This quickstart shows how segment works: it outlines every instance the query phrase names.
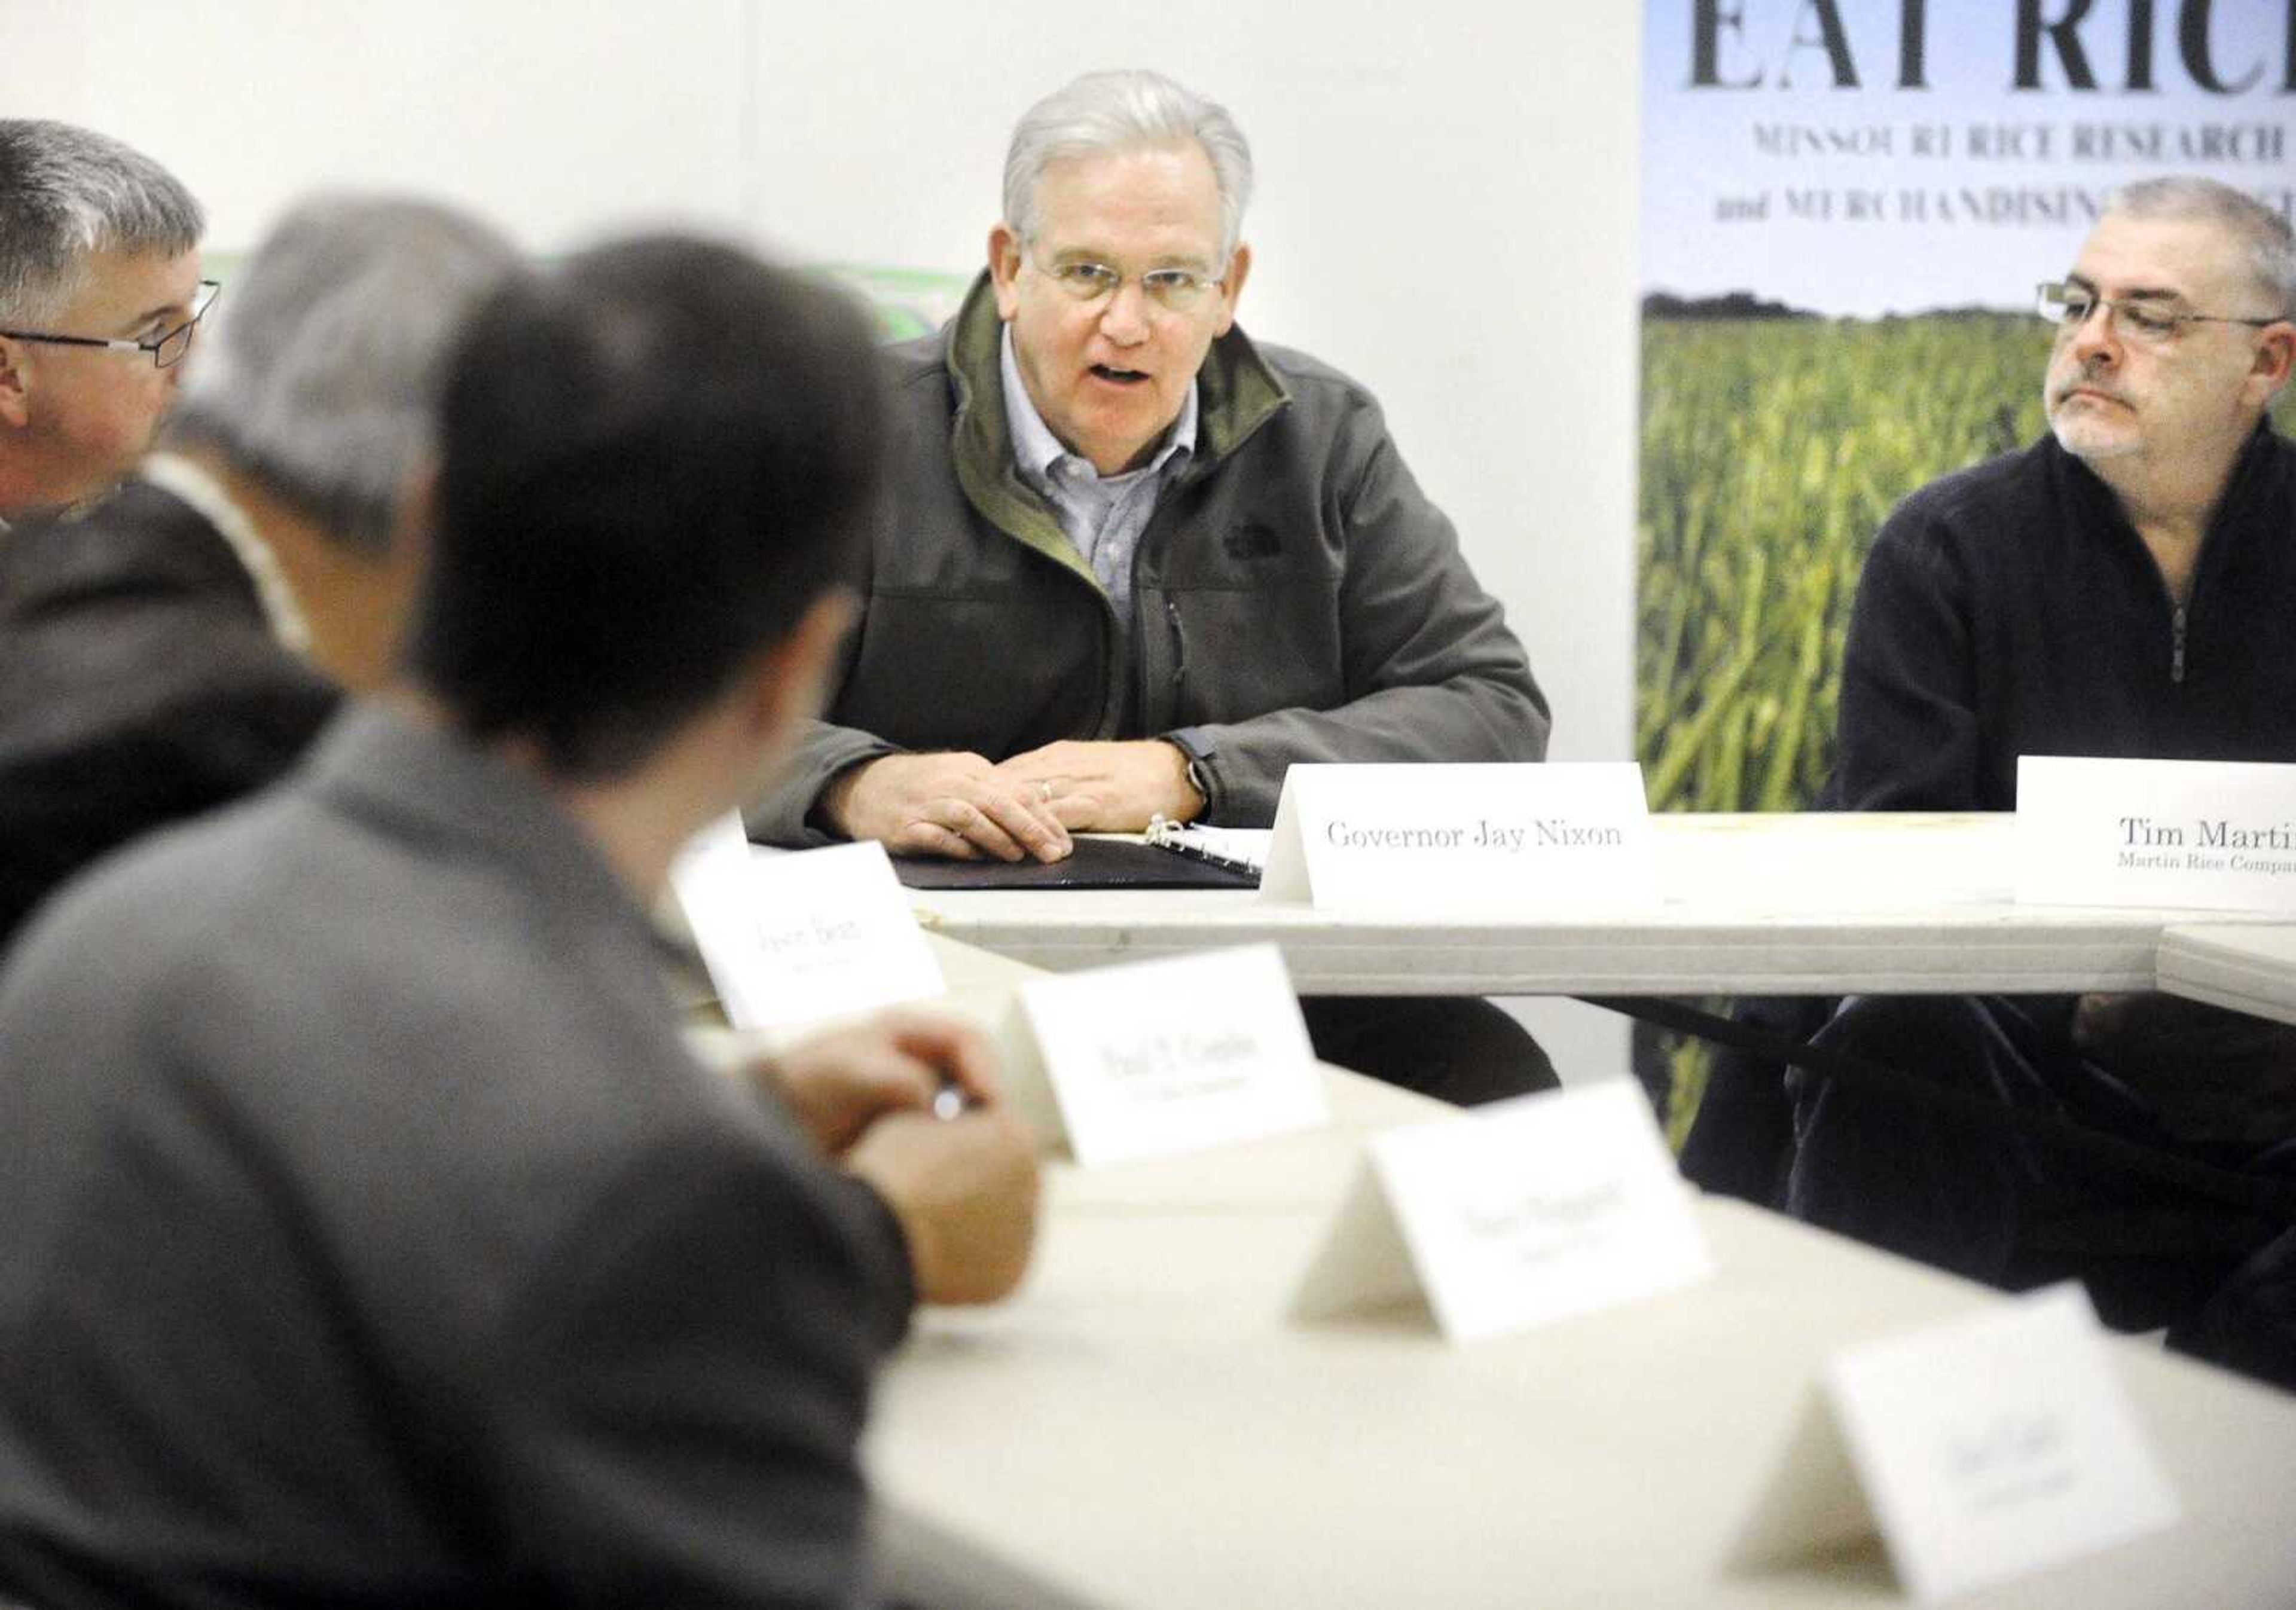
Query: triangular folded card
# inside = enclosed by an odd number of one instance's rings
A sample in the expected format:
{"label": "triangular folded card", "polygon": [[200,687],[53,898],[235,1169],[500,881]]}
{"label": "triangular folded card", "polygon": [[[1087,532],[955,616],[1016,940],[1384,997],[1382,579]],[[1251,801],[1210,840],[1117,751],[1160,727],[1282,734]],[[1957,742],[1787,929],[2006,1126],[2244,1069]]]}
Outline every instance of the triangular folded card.
{"label": "triangular folded card", "polygon": [[1672,1289],[1705,1278],[1712,1267],[1689,1199],[1639,1087],[1623,1077],[1571,1090],[1519,1098],[1454,1116],[1385,1131],[1366,1141],[1366,1157],[1293,1296],[1294,1318],[1316,1320],[1423,1294],[1443,1333],[1454,1342],[1472,1341]]}

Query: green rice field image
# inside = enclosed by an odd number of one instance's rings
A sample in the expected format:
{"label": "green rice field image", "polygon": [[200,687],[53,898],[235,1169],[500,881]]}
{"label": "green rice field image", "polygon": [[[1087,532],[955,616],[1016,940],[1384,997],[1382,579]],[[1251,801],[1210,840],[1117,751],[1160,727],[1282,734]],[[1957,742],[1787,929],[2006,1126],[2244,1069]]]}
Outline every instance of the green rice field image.
{"label": "green rice field image", "polygon": [[1653,811],[1790,811],[1808,806],[1828,774],[1842,642],[1864,553],[1883,519],[1907,493],[1937,476],[2032,440],[2041,431],[2040,380],[2050,334],[2036,319],[1980,315],[1855,323],[1811,319],[1651,320],[1643,328],[1636,742]]}
{"label": "green rice field image", "polygon": [[[2033,441],[2045,428],[2039,395],[2051,332],[2030,315],[1950,313],[1883,319],[1646,317],[1642,329],[1636,745],[1652,811],[1764,812],[1808,808],[1830,772],[1843,641],[1864,557],[1883,519],[1905,495],[1938,476]],[[1704,1087],[1708,1047],[1692,1042],[1673,1048],[1669,1132],[1678,1147]],[[2296,433],[2296,396],[2284,395],[2276,412],[2281,430]]]}

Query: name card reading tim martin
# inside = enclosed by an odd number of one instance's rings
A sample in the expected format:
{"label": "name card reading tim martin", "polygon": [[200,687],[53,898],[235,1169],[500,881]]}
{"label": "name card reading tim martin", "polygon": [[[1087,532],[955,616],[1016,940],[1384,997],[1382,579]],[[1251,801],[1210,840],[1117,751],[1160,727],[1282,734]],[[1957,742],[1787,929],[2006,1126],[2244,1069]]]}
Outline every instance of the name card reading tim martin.
{"label": "name card reading tim martin", "polygon": [[881,844],[872,841],[783,854],[761,854],[748,843],[737,819],[728,819],[695,836],[673,866],[672,884],[729,1021],[739,1029],[776,1029],[815,1023],[944,993],[945,982]]}
{"label": "name card reading tim martin", "polygon": [[1751,1568],[1829,1550],[1879,1529],[1901,1585],[1918,1601],[1933,1602],[2084,1557],[2175,1523],[2179,1506],[2154,1461],[2120,1385],[2084,1291],[2070,1284],[1992,1304],[1963,1319],[1843,1350],[1824,1369],[1822,1396],[1808,1402],[1781,1467],[1741,1537],[1735,1564]]}
{"label": "name card reading tim martin", "polygon": [[1016,1107],[1046,1135],[1064,1132],[1076,1159],[1086,1165],[1184,1152],[1327,1124],[1328,1106],[1295,993],[1275,945],[1258,944],[1030,979],[1019,992],[1008,1039],[1008,1081]]}
{"label": "name card reading tim martin", "polygon": [[1634,763],[1294,764],[1285,776],[1261,887],[1262,897],[1330,909],[1498,909],[1510,912],[1652,904],[1657,901],[1655,866],[1640,770]]}
{"label": "name card reading tim martin", "polygon": [[2244,911],[2296,911],[2296,764],[2025,756],[2019,759],[2016,825],[2020,858],[2016,898],[2030,903],[2159,906]]}
{"label": "name card reading tim martin", "polygon": [[1454,1343],[1470,1342],[1670,1290],[1707,1278],[1712,1266],[1685,1188],[1638,1085],[1625,1077],[1488,1105],[1470,1114],[1382,1132],[1366,1141],[1367,1157],[1292,1299],[1292,1316],[1310,1320],[1424,1295],[1443,1334]]}

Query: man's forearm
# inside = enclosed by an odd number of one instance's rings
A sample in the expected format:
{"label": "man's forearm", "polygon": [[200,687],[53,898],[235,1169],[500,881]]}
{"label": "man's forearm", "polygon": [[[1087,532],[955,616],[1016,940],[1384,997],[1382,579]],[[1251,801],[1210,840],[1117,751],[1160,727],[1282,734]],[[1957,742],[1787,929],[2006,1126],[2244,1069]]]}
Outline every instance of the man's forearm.
{"label": "man's forearm", "polygon": [[1285,772],[1292,764],[1518,762],[1543,760],[1550,723],[1544,701],[1526,671],[1521,677],[1466,675],[1436,685],[1384,689],[1329,711],[1287,709],[1242,722],[1205,725],[1218,748],[1206,768],[1215,787],[1207,821],[1226,826],[1264,827],[1272,824]]}
{"label": "man's forearm", "polygon": [[835,841],[839,836],[825,830],[818,810],[824,793],[838,779],[866,761],[898,749],[882,740],[862,731],[816,721],[807,723],[781,765],[742,813],[750,837],[757,842],[795,847],[812,847]]}

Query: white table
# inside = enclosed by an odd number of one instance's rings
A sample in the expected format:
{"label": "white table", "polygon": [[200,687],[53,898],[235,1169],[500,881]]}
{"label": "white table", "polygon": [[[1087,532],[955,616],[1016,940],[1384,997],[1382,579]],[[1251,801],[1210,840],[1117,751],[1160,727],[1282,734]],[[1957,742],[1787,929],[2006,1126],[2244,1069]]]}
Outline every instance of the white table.
{"label": "white table", "polygon": [[1662,903],[1656,908],[1505,920],[1345,916],[1227,890],[1026,890],[915,891],[912,903],[927,928],[1055,971],[1266,939],[1279,944],[1302,993],[1626,994],[1920,993],[2056,993],[2152,990],[2163,929],[2206,917],[2193,911],[2022,907],[2013,902],[2012,819],[2001,814],[1844,814],[1654,817]]}
{"label": "white table", "polygon": [[[1332,1069],[1333,1129],[1093,1172],[1053,1161],[1038,1263],[1018,1298],[993,1310],[928,1310],[883,1377],[866,1449],[892,1587],[935,1606],[1828,1606],[1899,1603],[1879,1545],[1758,1572],[1729,1565],[1739,1525],[1777,1467],[1822,1361],[1835,1349],[1999,1301],[1983,1289],[1727,1200],[1698,1203],[1720,1272],[1700,1287],[1467,1348],[1447,1345],[1416,1306],[1316,1326],[1287,1322],[1284,1300],[1334,1210],[1364,1133],[1445,1109]],[[2296,1605],[2296,1555],[2288,1523],[2296,1476],[2296,1399],[2171,1356],[2144,1342],[2113,1339],[2110,1352],[2186,1513],[2177,1530],[1963,1602],[1980,1606]],[[1022,968],[958,946],[939,947],[961,1009],[993,1022]]]}
{"label": "white table", "polygon": [[2283,1023],[2296,1024],[2296,925],[2282,921],[2268,923],[2199,923],[2172,927],[2163,936],[2157,961],[2161,989]]}

